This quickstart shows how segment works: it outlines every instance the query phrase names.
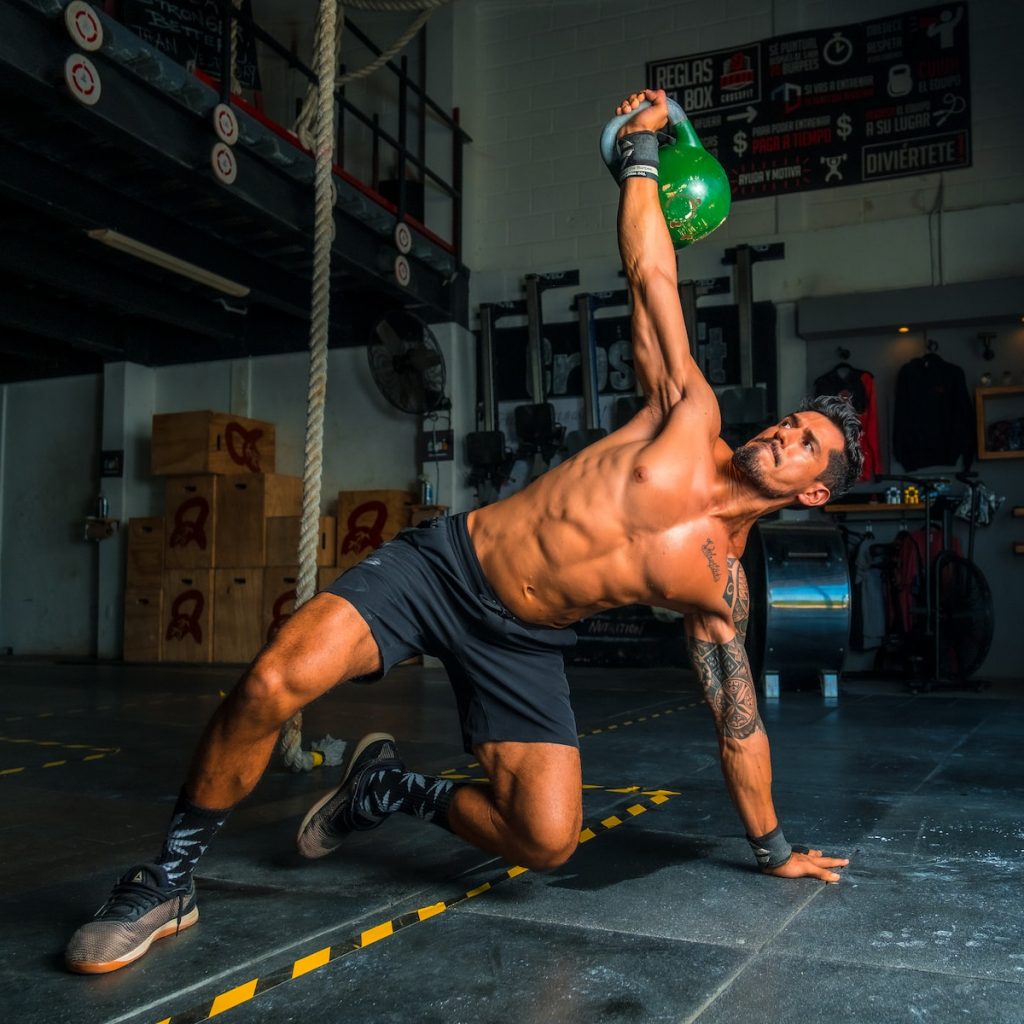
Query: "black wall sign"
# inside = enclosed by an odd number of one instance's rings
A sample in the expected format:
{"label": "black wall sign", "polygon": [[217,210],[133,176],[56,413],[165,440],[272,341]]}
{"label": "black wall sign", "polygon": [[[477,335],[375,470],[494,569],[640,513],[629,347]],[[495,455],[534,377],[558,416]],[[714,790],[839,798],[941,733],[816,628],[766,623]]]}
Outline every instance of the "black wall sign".
{"label": "black wall sign", "polygon": [[687,112],[701,140],[728,172],[734,200],[825,188],[966,167],[971,165],[970,104],[968,53],[968,4],[964,2],[921,9],[867,22],[781,36],[738,47],[647,63],[648,87],[665,89]]}
{"label": "black wall sign", "polygon": [[[696,350],[698,365],[712,387],[740,385],[741,377],[738,308],[734,305],[709,305],[698,308]],[[598,391],[603,395],[630,395],[636,388],[629,315],[596,318],[595,323]],[[545,399],[582,396],[583,385],[578,321],[543,324]],[[495,391],[498,401],[531,402],[527,327],[495,328],[494,340]],[[776,316],[772,302],[753,303],[754,363],[754,380],[767,383],[769,407],[774,408],[776,385]]]}
{"label": "black wall sign", "polygon": [[123,477],[124,457],[124,450],[101,450],[100,473],[101,477],[119,478]]}
{"label": "black wall sign", "polygon": [[[187,68],[195,68],[219,80],[221,75],[221,44],[222,34],[221,7],[217,0],[120,0],[121,21],[142,39]],[[242,87],[257,90],[261,88],[253,34],[240,22],[237,35],[236,76]],[[244,15],[251,17],[251,0],[244,0],[240,9]]]}

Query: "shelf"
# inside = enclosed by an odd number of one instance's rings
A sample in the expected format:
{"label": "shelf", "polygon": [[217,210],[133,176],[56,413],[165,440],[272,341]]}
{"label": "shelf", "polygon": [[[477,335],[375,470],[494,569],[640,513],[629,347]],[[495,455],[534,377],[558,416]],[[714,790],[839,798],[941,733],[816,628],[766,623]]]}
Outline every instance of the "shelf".
{"label": "shelf", "polygon": [[[922,501],[918,503],[904,503],[894,504],[882,502],[876,503],[864,503],[834,504],[824,506],[823,510],[828,513],[838,514],[861,513],[859,512],[874,514],[881,513],[889,513],[913,511],[924,511],[926,502]],[[934,499],[931,507],[935,506]]]}
{"label": "shelf", "polygon": [[986,402],[993,399],[1024,396],[1024,385],[1005,385],[975,388],[978,460],[1017,459],[1024,459],[1024,450],[991,451],[986,448],[987,437]]}

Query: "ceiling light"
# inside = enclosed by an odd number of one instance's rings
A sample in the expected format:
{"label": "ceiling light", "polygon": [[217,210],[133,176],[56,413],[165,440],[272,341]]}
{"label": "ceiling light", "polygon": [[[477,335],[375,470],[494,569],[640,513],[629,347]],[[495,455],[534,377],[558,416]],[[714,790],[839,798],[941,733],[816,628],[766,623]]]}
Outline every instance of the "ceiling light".
{"label": "ceiling light", "polygon": [[236,298],[247,297],[251,288],[224,277],[111,229],[94,229],[86,232],[89,237],[106,245],[144,261]]}
{"label": "ceiling light", "polygon": [[897,328],[899,333],[909,333],[910,329],[908,326],[901,326]]}

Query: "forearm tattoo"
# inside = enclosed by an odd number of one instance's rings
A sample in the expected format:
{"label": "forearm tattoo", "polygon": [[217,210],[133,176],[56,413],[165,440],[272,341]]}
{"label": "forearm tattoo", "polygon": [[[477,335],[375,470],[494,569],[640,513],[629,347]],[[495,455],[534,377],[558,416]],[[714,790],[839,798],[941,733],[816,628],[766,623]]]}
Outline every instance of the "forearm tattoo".
{"label": "forearm tattoo", "polygon": [[691,660],[704,688],[705,698],[714,716],[718,730],[723,738],[744,739],[764,730],[758,712],[754,686],[742,639],[738,634],[726,643],[717,643],[692,637],[688,638],[687,644]]}
{"label": "forearm tattoo", "polygon": [[750,608],[750,598],[747,580],[740,559],[733,557],[728,557],[728,580],[723,597],[732,610],[733,623],[739,638],[745,639],[749,620]]}

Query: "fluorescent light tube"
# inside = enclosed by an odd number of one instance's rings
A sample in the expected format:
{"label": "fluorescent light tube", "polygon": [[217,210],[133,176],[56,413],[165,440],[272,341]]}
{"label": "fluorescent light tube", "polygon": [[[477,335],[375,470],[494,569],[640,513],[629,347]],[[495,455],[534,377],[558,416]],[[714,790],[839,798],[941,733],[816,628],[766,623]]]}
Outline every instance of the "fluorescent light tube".
{"label": "fluorescent light tube", "polygon": [[249,295],[250,288],[148,245],[138,240],[111,229],[93,229],[86,232],[89,237],[110,247],[236,298],[243,298]]}

